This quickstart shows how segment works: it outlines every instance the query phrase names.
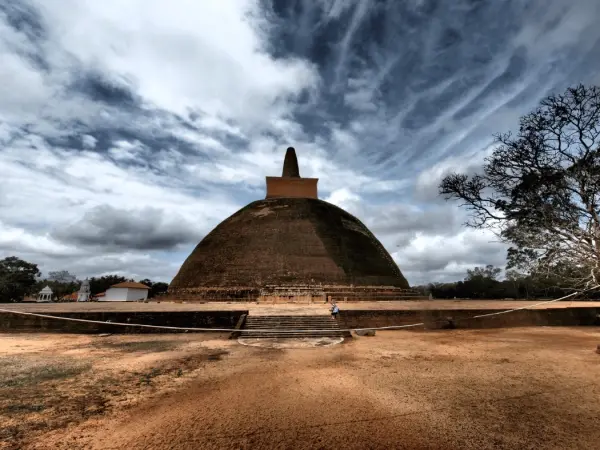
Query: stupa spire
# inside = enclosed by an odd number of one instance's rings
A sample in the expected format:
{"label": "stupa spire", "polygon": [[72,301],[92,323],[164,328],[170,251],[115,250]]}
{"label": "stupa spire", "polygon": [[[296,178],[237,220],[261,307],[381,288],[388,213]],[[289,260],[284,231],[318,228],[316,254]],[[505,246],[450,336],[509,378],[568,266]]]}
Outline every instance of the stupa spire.
{"label": "stupa spire", "polygon": [[287,177],[300,178],[298,162],[295,150],[293,147],[287,147],[286,153],[283,166],[282,177]]}
{"label": "stupa spire", "polygon": [[318,178],[304,178],[300,177],[296,153],[294,147],[288,147],[285,156],[282,173],[282,177],[266,177],[266,198],[292,197],[293,198],[310,198],[317,199],[318,197],[317,186]]}

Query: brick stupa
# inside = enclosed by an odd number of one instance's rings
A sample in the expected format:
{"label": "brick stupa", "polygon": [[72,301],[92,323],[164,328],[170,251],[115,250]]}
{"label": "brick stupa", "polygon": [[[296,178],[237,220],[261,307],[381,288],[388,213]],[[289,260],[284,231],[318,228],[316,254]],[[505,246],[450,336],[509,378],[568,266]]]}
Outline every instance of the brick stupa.
{"label": "brick stupa", "polygon": [[318,178],[301,178],[295,151],[291,146],[286,153],[281,177],[266,177],[266,199],[252,202],[223,221],[200,242],[183,264],[168,288],[171,297],[189,300],[254,300],[271,297],[312,297],[323,298],[353,295],[374,299],[382,297],[376,293],[397,293],[410,287],[395,262],[379,241],[361,221],[341,208],[319,199],[317,189]]}

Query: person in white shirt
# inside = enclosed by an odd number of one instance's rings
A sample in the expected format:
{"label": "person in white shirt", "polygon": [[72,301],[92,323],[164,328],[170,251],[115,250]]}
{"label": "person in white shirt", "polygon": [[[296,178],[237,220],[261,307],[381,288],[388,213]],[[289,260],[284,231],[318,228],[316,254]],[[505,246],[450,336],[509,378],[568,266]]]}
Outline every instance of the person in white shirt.
{"label": "person in white shirt", "polygon": [[337,315],[339,312],[339,308],[335,302],[333,302],[332,305],[331,311],[331,315],[333,320],[336,320],[337,316]]}

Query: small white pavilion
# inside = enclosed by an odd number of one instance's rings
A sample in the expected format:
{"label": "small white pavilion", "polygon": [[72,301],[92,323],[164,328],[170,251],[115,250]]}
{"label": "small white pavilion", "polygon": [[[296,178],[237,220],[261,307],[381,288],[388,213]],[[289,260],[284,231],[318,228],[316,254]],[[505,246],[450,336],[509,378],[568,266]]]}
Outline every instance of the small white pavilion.
{"label": "small white pavilion", "polygon": [[80,302],[85,302],[89,301],[90,295],[90,284],[88,279],[87,279],[83,281],[82,282],[80,289],[78,293],[77,301]]}
{"label": "small white pavilion", "polygon": [[37,302],[51,302],[53,297],[53,292],[49,286],[48,285],[42,289],[38,294],[37,298]]}

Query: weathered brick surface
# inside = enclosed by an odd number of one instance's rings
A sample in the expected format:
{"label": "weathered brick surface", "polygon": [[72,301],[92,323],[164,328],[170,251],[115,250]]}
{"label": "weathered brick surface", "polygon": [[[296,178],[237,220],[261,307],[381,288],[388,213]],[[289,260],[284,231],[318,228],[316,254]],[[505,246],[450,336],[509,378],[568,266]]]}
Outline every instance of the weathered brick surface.
{"label": "weathered brick surface", "polygon": [[273,177],[266,177],[266,185],[267,189],[266,198],[288,197],[309,198],[318,198],[318,179],[312,178],[295,178]]}
{"label": "weathered brick surface", "polygon": [[428,298],[414,290],[387,286],[329,286],[324,288],[324,294],[327,299],[338,301],[384,301],[407,300],[423,300]]}
{"label": "weathered brick surface", "polygon": [[[200,328],[233,328],[238,322],[241,316],[248,313],[247,309],[237,311],[165,311],[129,312],[124,311],[53,313],[54,316],[97,321],[119,323],[132,323],[161,326]],[[41,331],[48,332],[53,331],[67,333],[117,333],[121,334],[140,333],[157,333],[180,332],[171,330],[124,326],[68,321],[9,313],[4,313],[0,322],[0,332],[27,331]]]}
{"label": "weathered brick surface", "polygon": [[201,288],[222,288],[228,291],[260,289],[268,285],[284,286],[289,285],[366,286],[400,288],[408,289],[408,283],[387,251],[362,222],[342,209],[321,200],[306,198],[276,198],[256,201],[243,208],[221,223],[201,241],[182,266],[170,286],[170,292],[174,295],[182,293],[192,294],[191,290]]}
{"label": "weathered brick surface", "polygon": [[[339,317],[340,323],[344,328],[377,327],[395,326],[419,323],[423,322],[426,329],[456,328],[494,328],[516,326],[596,326],[600,325],[600,321],[597,317],[600,308],[583,308],[579,307],[548,309],[535,309],[514,311],[510,313],[472,319],[474,316],[503,311],[504,310],[495,310],[460,309],[452,310],[447,309],[439,310],[345,310],[341,304]],[[413,330],[423,329],[421,327],[406,329]]]}
{"label": "weathered brick surface", "polygon": [[300,178],[299,167],[296,153],[294,147],[287,147],[283,167],[282,173],[282,177],[289,177]]}

